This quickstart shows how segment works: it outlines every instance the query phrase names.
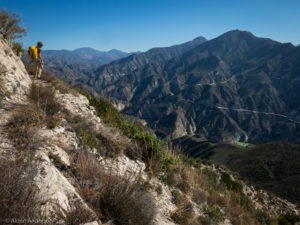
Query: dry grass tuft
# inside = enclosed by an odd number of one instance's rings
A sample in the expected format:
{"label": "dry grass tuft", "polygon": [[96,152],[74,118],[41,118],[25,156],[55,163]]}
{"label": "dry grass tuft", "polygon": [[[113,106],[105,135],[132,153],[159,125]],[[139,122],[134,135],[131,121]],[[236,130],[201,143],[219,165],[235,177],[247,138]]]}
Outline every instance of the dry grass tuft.
{"label": "dry grass tuft", "polygon": [[4,81],[3,77],[7,72],[8,71],[5,65],[4,65],[0,63],[0,101],[1,101],[5,94],[6,90]]}
{"label": "dry grass tuft", "polygon": [[186,225],[195,224],[195,217],[196,215],[193,209],[193,207],[191,203],[187,202],[181,205],[172,213],[171,218],[177,223],[181,225]]}
{"label": "dry grass tuft", "polygon": [[97,218],[93,212],[87,208],[82,207],[81,205],[77,203],[70,208],[71,209],[65,210],[61,208],[61,211],[58,216],[58,219],[63,221],[63,224],[68,225],[74,225],[83,224],[97,220]]}
{"label": "dry grass tuft", "polygon": [[95,156],[86,149],[82,148],[74,158],[75,159],[76,171],[73,172],[79,182],[80,195],[88,202],[93,210],[95,210],[102,221],[114,220],[118,224],[146,225],[151,223],[154,216],[154,203],[152,203],[152,199],[146,195],[144,191],[144,186],[139,177],[135,178],[131,177],[120,177],[112,173],[105,171],[99,164],[95,158]]}
{"label": "dry grass tuft", "polygon": [[10,161],[6,159],[0,158],[0,163],[0,222],[6,221],[10,221],[14,219],[21,219],[25,221],[33,220],[38,218],[39,214],[39,208],[38,203],[35,198],[36,187],[32,184],[35,173],[33,169],[23,162],[25,158],[21,157],[14,161]]}
{"label": "dry grass tuft", "polygon": [[33,141],[32,134],[31,130],[35,127],[39,127],[43,125],[43,122],[46,116],[42,110],[36,109],[30,105],[24,105],[16,108],[12,115],[7,125],[6,126],[8,133],[9,138],[13,141],[18,150],[26,150],[30,149],[33,145]]}
{"label": "dry grass tuft", "polygon": [[101,194],[100,203],[99,207],[103,210],[107,218],[113,219],[117,221],[121,224],[136,225],[144,225],[151,224],[153,218],[155,213],[153,210],[154,206],[154,203],[152,203],[152,199],[146,195],[143,191],[141,191],[142,186],[138,178],[132,182],[132,179],[119,177],[112,174],[108,174],[101,182]]}
{"label": "dry grass tuft", "polygon": [[38,85],[34,83],[32,83],[28,97],[35,105],[43,110],[48,116],[52,116],[57,113],[60,109],[61,107],[59,103],[57,101],[55,97],[55,90],[52,88],[48,86]]}
{"label": "dry grass tuft", "polygon": [[85,149],[80,149],[77,154],[77,156],[75,164],[77,167],[78,174],[77,175],[79,178],[81,182],[87,181],[90,185],[95,185],[96,179],[98,176],[101,177],[103,173],[103,172],[99,164],[95,158],[95,156],[87,150]]}
{"label": "dry grass tuft", "polygon": [[8,71],[8,70],[6,66],[4,64],[0,63],[0,76],[1,76],[5,75]]}

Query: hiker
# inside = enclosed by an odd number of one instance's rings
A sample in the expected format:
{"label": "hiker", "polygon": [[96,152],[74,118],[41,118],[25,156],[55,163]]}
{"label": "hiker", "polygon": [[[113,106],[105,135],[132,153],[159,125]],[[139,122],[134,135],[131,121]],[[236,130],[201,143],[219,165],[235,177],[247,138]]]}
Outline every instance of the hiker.
{"label": "hiker", "polygon": [[40,78],[42,73],[43,65],[44,64],[43,61],[41,53],[41,48],[43,47],[43,43],[38,41],[36,46],[30,46],[28,50],[28,53],[31,59],[31,64],[33,64],[34,68],[34,79]]}

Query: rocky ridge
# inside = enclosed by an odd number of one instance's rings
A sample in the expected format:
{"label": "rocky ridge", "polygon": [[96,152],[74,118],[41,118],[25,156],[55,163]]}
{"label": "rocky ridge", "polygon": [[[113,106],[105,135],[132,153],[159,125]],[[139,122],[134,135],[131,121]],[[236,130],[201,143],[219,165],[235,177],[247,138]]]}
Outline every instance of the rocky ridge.
{"label": "rocky ridge", "polygon": [[[51,224],[65,224],[72,219],[78,224],[123,224],[124,217],[118,218],[112,218],[103,213],[99,213],[92,200],[98,189],[102,190],[105,177],[121,177],[131,184],[138,178],[143,184],[129,196],[129,200],[138,195],[140,200],[144,201],[142,210],[148,211],[151,217],[146,224],[161,225],[186,224],[201,224],[205,222],[216,224],[238,224],[233,221],[244,224],[242,220],[229,213],[229,208],[238,203],[233,200],[229,203],[229,189],[223,189],[225,193],[218,193],[205,182],[202,186],[197,183],[192,184],[184,183],[183,175],[187,178],[194,176],[201,180],[201,176],[195,175],[198,169],[215,177],[214,183],[216,187],[223,176],[235,184],[235,178],[222,169],[211,165],[198,164],[188,169],[171,163],[167,165],[175,167],[174,172],[165,177],[169,182],[164,182],[156,176],[151,176],[147,170],[148,165],[141,158],[133,157],[123,152],[133,150],[137,143],[132,139],[123,135],[121,131],[104,123],[99,117],[96,110],[86,97],[75,91],[68,91],[58,90],[55,85],[39,80],[32,80],[21,61],[12,51],[4,40],[0,40],[0,87],[1,92],[0,127],[0,156],[1,162],[20,162],[22,168],[26,168],[21,177],[27,177],[26,170],[31,167],[34,174],[29,180],[29,188],[34,187],[34,201],[39,209],[40,220]],[[261,194],[252,187],[244,184],[241,192],[245,198],[256,199],[260,196],[260,201],[255,201],[256,208],[264,210],[275,217],[288,213],[299,214],[299,209],[294,205],[268,193]],[[54,93],[55,104],[59,103],[59,109],[53,113],[54,107],[46,111],[42,102],[33,103],[33,88],[40,94],[46,90],[50,90],[49,94]],[[19,221],[27,222],[31,218],[23,217],[12,217],[16,212],[9,211],[8,217],[3,218],[1,213],[0,223],[7,224]],[[119,153],[109,158],[99,150],[99,146],[108,148],[112,150],[117,149]],[[9,174],[14,168],[6,168],[0,167],[1,174]],[[96,140],[102,140],[101,145],[93,145],[94,133],[98,135]],[[22,137],[12,135],[24,127]],[[187,194],[198,189],[199,198]],[[85,221],[76,220],[86,211]],[[168,156],[170,161],[180,161],[176,156]],[[10,176],[6,176],[0,183],[0,194],[2,185]],[[92,186],[91,182],[101,184],[100,187]],[[102,174],[92,177],[91,172]],[[0,212],[3,213],[7,205],[3,203],[4,207]],[[1,195],[0,201],[4,201],[5,195]],[[75,128],[83,123],[79,130]],[[216,199],[212,200],[213,192]],[[253,225],[255,220],[250,217]],[[125,221],[124,224],[133,224]],[[100,183],[94,179],[100,179]]]}

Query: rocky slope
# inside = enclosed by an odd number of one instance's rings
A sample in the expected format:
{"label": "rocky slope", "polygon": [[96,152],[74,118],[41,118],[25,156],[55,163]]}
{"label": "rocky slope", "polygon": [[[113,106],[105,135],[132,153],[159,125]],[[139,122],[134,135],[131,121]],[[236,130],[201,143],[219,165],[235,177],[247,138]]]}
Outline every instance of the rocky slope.
{"label": "rocky slope", "polygon": [[[120,119],[122,127],[111,126],[107,121],[117,113],[105,103],[100,103],[90,97],[86,97],[45,73],[43,75],[44,80],[32,80],[20,59],[16,57],[5,41],[0,39],[0,88],[1,94],[0,115],[0,161],[0,224],[7,224],[105,224],[155,224],[159,225],[186,224],[267,224],[271,221],[276,222],[289,220],[292,213],[298,220],[299,209],[294,205],[267,192],[256,190],[240,181],[226,169],[204,164],[170,152],[149,133]],[[103,109],[110,109],[105,117],[100,118]]]}

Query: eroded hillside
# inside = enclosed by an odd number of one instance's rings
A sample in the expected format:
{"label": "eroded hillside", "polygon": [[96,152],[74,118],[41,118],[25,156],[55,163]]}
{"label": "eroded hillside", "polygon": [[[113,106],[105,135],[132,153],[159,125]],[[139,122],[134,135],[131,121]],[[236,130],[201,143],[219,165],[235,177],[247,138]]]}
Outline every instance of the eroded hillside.
{"label": "eroded hillside", "polygon": [[201,42],[187,48],[185,43],[179,46],[186,50],[170,55],[170,48],[165,48],[150,50],[142,54],[135,54],[123,59],[99,67],[95,73],[76,82],[90,87],[95,91],[110,97],[123,104],[122,112],[131,115],[144,119],[155,132],[163,137],[177,138],[189,135],[201,136],[202,140],[217,141],[240,141],[254,143],[263,143],[278,140],[288,140],[294,142],[299,142],[300,132],[299,109],[299,70],[300,48],[288,43],[280,43],[270,39],[257,37],[246,31],[232,30],[210,41]]}

